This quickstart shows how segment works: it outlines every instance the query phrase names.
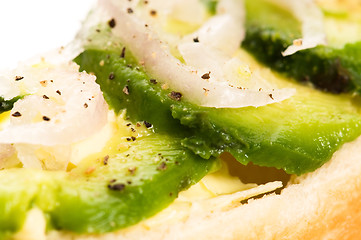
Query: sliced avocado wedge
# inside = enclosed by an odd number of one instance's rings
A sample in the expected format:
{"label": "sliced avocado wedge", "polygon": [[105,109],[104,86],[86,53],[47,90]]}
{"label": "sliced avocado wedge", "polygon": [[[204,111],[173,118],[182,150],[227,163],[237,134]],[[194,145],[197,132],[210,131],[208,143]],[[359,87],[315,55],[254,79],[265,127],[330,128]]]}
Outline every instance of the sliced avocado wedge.
{"label": "sliced avocado wedge", "polygon": [[[332,40],[328,46],[318,46],[314,48],[300,51],[292,55],[284,57],[281,53],[290,45],[294,39],[302,38],[301,27],[301,23],[296,20],[292,14],[270,3],[266,0],[246,0],[246,36],[241,46],[254,55],[258,60],[274,69],[302,82],[312,83],[317,88],[335,93],[348,92],[352,92],[361,93],[361,36],[359,41],[341,44],[331,44],[337,40]],[[339,26],[330,24],[329,25],[334,26],[333,33],[333,37],[339,34],[338,31]],[[347,28],[347,22],[344,18],[336,21],[342,21],[343,26]],[[342,35],[337,37],[347,39],[347,36]]]}
{"label": "sliced avocado wedge", "polygon": [[[145,73],[141,66],[134,65],[130,67],[127,59],[119,57],[119,52],[111,50],[87,49],[74,60],[81,66],[81,69],[95,74],[105,96],[117,104],[117,108],[127,108],[127,115],[135,121],[149,120],[159,132],[167,132],[172,133],[174,126],[180,123],[185,126],[183,145],[191,149],[197,154],[205,158],[212,156],[217,156],[224,151],[232,153],[238,161],[244,164],[251,162],[258,165],[282,168],[288,173],[301,174],[314,170],[330,159],[332,155],[343,143],[355,139],[361,132],[361,117],[358,113],[359,109],[353,105],[351,98],[347,96],[334,96],[320,92],[310,88],[294,85],[297,89],[297,94],[290,99],[277,103],[257,108],[252,107],[233,109],[221,109],[201,107],[181,99],[175,99],[171,97],[172,89],[165,90]],[[113,78],[108,79],[111,73]],[[131,53],[127,52],[128,58]]]}
{"label": "sliced avocado wedge", "polygon": [[59,229],[64,229],[76,232],[107,232],[134,224],[155,214],[170,204],[177,196],[179,192],[186,189],[191,185],[197,182],[210,171],[218,167],[217,160],[213,158],[209,161],[196,156],[190,151],[181,146],[179,139],[160,134],[152,135],[135,141],[128,150],[123,153],[110,157],[105,164],[103,160],[96,160],[90,165],[96,169],[89,174],[85,173],[89,167],[89,163],[79,167],[70,172],[65,182],[61,181],[55,195],[59,204],[50,211],[53,226]]}
{"label": "sliced avocado wedge", "polygon": [[9,100],[5,100],[4,98],[0,96],[0,114],[7,111],[11,110],[13,108],[13,104],[22,97],[19,97],[21,96],[13,98]]}
{"label": "sliced avocado wedge", "polygon": [[182,146],[179,139],[161,134],[152,134],[131,142],[128,149],[116,155],[93,159],[84,162],[69,172],[55,172],[26,169],[10,169],[0,171],[0,236],[3,240],[20,229],[29,210],[35,207],[43,210],[48,222],[48,226],[58,230],[64,230],[79,233],[102,233],[116,230],[134,224],[155,214],[167,206],[177,197],[178,193],[198,181],[205,175],[219,166],[218,160],[214,158],[207,160],[200,158]]}

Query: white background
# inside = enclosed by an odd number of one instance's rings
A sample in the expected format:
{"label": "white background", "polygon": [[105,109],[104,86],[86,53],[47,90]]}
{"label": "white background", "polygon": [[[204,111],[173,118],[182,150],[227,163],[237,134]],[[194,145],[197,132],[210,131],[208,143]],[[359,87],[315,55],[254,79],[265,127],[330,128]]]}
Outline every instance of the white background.
{"label": "white background", "polygon": [[21,60],[25,60],[37,54],[65,45],[73,39],[87,13],[97,0],[0,0],[0,69],[16,67],[16,63]]}

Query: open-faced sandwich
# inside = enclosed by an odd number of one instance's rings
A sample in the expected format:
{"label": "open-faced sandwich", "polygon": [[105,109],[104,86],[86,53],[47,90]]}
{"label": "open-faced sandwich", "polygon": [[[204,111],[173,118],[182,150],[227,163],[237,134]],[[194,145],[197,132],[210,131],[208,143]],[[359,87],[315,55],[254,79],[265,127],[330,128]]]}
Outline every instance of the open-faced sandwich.
{"label": "open-faced sandwich", "polygon": [[357,1],[213,0],[100,0],[87,17],[75,40],[68,45],[20,64],[16,69],[0,73],[0,239],[264,239],[357,239],[361,234],[361,138],[361,59],[361,8]]}

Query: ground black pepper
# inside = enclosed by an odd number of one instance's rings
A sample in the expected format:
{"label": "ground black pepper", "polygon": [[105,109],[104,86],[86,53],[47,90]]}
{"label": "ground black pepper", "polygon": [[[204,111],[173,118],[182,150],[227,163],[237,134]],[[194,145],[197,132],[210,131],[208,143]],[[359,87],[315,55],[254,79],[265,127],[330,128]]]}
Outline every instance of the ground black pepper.
{"label": "ground black pepper", "polygon": [[107,187],[111,190],[117,191],[121,191],[124,190],[125,186],[125,184],[120,183],[118,184],[108,184],[108,185]]}
{"label": "ground black pepper", "polygon": [[16,76],[15,79],[15,81],[18,81],[23,79],[25,77],[20,76]]}
{"label": "ground black pepper", "polygon": [[15,117],[21,117],[22,116],[20,112],[16,111],[18,112],[13,113],[12,116]]}
{"label": "ground black pepper", "polygon": [[116,22],[114,18],[113,18],[109,20],[108,23],[108,24],[110,28],[114,28],[116,26]]}
{"label": "ground black pepper", "polygon": [[165,162],[162,162],[157,168],[157,170],[161,170],[162,171],[167,169],[167,166]]}
{"label": "ground black pepper", "polygon": [[120,55],[121,58],[125,58],[125,53],[126,49],[127,48],[123,47]]}
{"label": "ground black pepper", "polygon": [[109,80],[113,80],[115,77],[114,73],[112,72],[111,72],[108,77]]}
{"label": "ground black pepper", "polygon": [[155,16],[157,15],[157,11],[155,10],[151,10],[150,13],[150,15],[154,17]]}
{"label": "ground black pepper", "polygon": [[144,125],[148,128],[152,127],[152,124],[146,121],[144,121]]}
{"label": "ground black pepper", "polygon": [[172,91],[169,95],[169,97],[173,99],[174,100],[178,101],[181,100],[182,94],[179,92]]}
{"label": "ground black pepper", "polygon": [[110,155],[106,155],[103,159],[103,164],[106,165],[108,164],[109,156]]}
{"label": "ground black pepper", "polygon": [[209,79],[210,77],[210,72],[204,74],[200,77],[203,79]]}

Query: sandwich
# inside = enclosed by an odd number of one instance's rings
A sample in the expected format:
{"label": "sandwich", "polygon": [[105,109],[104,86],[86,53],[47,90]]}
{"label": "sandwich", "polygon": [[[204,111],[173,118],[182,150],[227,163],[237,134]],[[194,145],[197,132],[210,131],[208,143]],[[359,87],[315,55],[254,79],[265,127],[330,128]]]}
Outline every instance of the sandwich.
{"label": "sandwich", "polygon": [[[342,3],[327,1],[238,0],[200,1],[128,1],[100,0],[85,20],[76,38],[67,46],[28,61],[1,75],[0,180],[0,239],[327,239],[355,239],[361,234],[359,202],[360,174],[361,120],[359,99],[360,87],[359,55],[361,51],[356,32],[361,26],[352,1]],[[348,38],[339,35],[339,29],[354,36]]]}

